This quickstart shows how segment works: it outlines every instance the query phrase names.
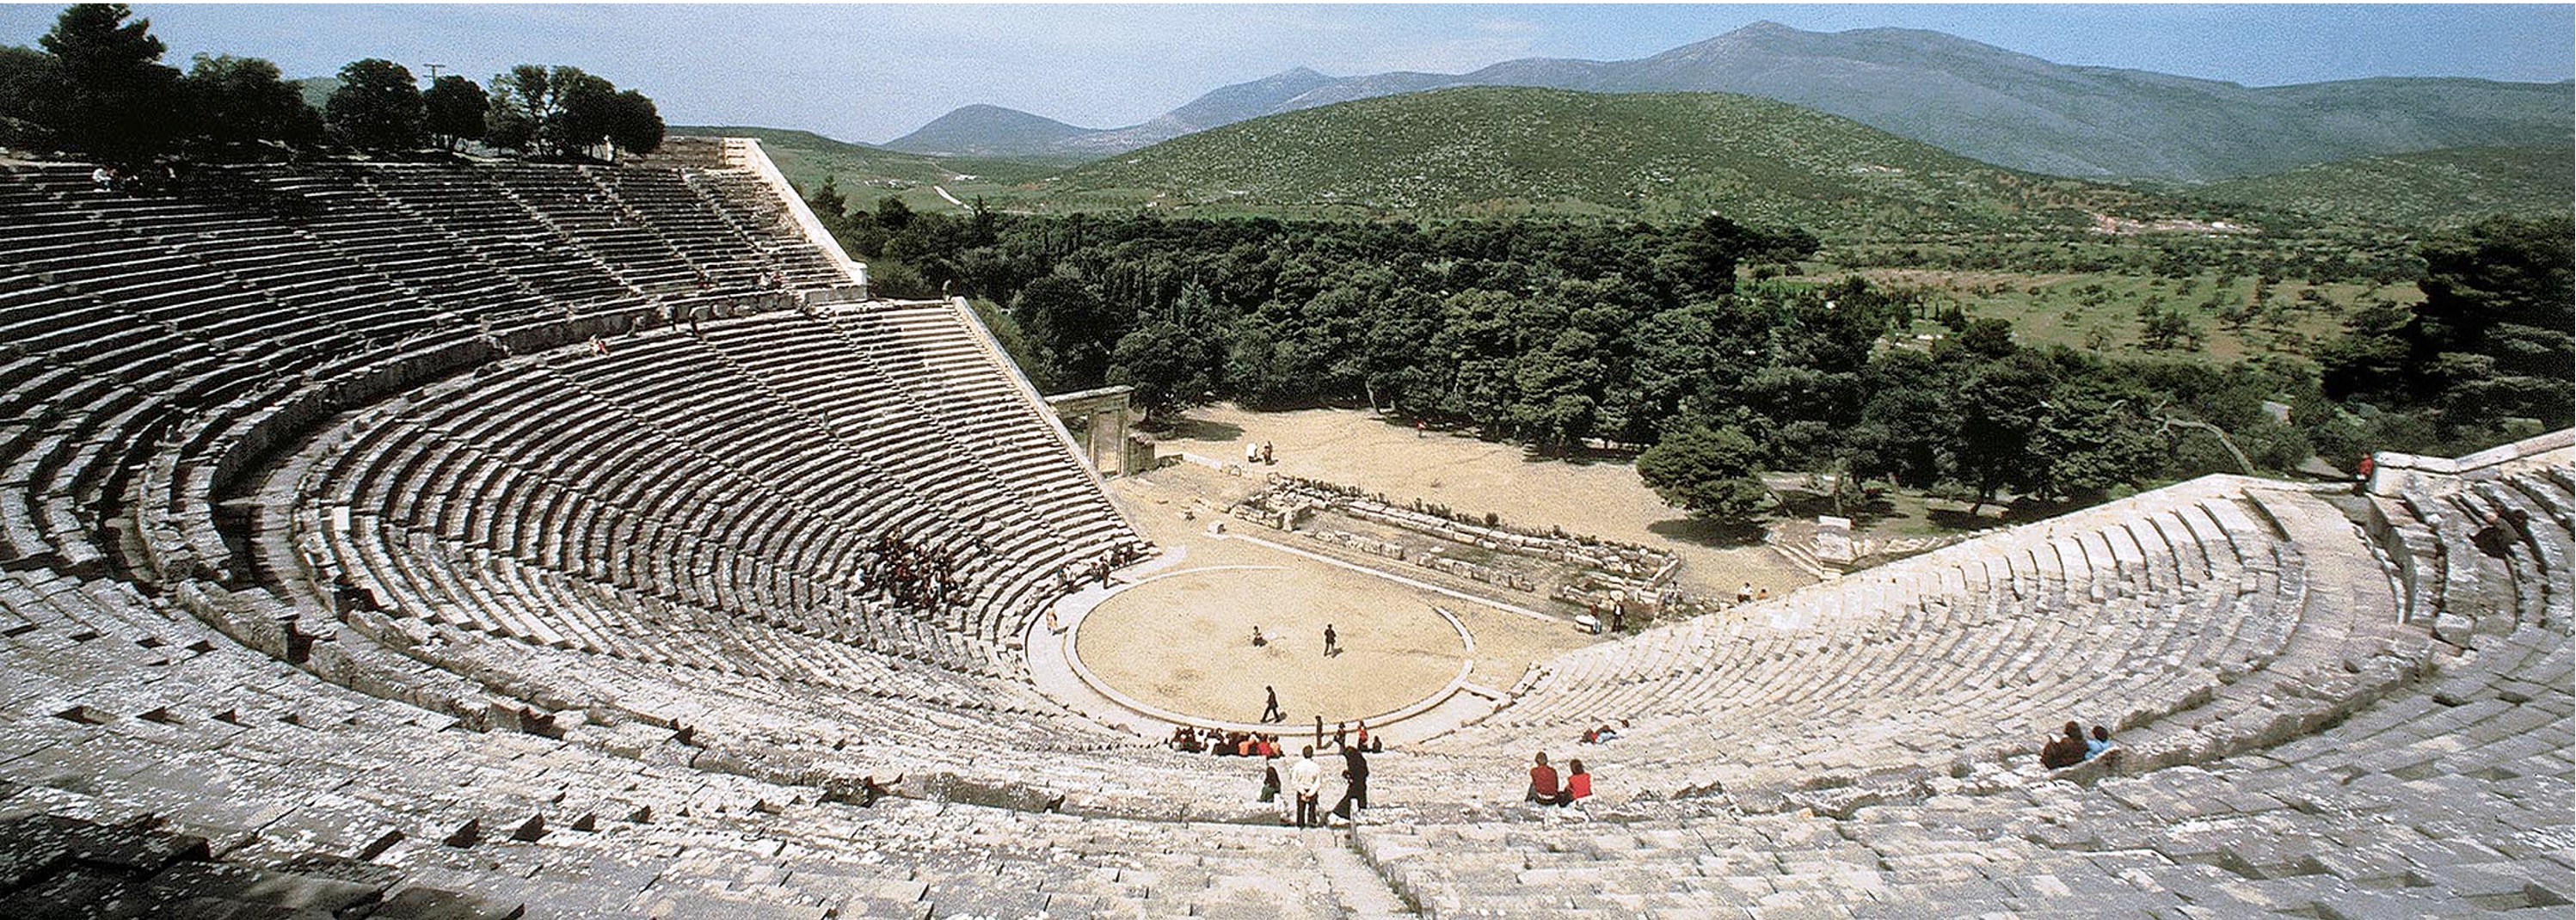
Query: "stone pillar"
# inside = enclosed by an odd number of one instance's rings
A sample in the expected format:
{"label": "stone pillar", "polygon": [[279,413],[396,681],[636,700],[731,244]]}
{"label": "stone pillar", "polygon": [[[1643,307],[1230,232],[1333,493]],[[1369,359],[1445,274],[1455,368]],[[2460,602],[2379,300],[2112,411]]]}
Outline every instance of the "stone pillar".
{"label": "stone pillar", "polygon": [[1848,572],[1857,558],[1851,532],[1853,522],[1847,518],[1826,515],[1818,517],[1814,551],[1820,562],[1838,572]]}

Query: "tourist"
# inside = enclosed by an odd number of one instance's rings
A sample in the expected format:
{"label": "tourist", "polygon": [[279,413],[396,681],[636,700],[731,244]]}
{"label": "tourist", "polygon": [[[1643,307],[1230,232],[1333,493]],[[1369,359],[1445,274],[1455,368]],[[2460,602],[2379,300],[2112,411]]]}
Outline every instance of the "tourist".
{"label": "tourist", "polygon": [[1260,451],[1261,462],[1266,465],[1275,465],[1275,457],[1271,443],[1264,441],[1261,446]]}
{"label": "tourist", "polygon": [[1337,750],[1344,750],[1348,749],[1348,723],[1336,722],[1333,744]]}
{"label": "tourist", "polygon": [[2063,734],[2045,744],[2040,755],[2041,766],[2052,770],[2072,766],[2082,762],[2086,756],[2087,745],[2083,729],[2077,722],[2069,721],[2063,727]]}
{"label": "tourist", "polygon": [[1554,768],[1550,766],[1547,756],[1543,751],[1535,755],[1534,763],[1529,772],[1530,779],[1525,801],[1545,805],[1560,805],[1570,800],[1564,798],[1558,783],[1558,776]]}
{"label": "tourist", "polygon": [[1425,424],[1422,419],[1417,418],[1414,423],[1414,427],[1417,439],[1421,439],[1425,437]]}
{"label": "tourist", "polygon": [[[1274,687],[1265,685],[1266,700],[1264,710],[1259,720],[1263,723],[1270,723],[1284,720],[1284,713],[1280,706],[1276,692]],[[1256,637],[1256,645],[1260,644]]]}
{"label": "tourist", "polygon": [[1276,801],[1282,787],[1281,780],[1276,763],[1277,757],[1276,753],[1270,753],[1264,766],[1263,779],[1258,799],[1262,803],[1271,803]]}
{"label": "tourist", "polygon": [[1255,648],[1264,647],[1268,644],[1258,624],[1252,627],[1251,643]]}
{"label": "tourist", "polygon": [[1756,601],[1768,600],[1770,596],[1766,586],[1757,590],[1755,597]]}
{"label": "tourist", "polygon": [[1357,747],[1346,747],[1341,751],[1345,761],[1343,776],[1346,781],[1345,794],[1332,811],[1333,815],[1347,821],[1355,820],[1356,810],[1368,808],[1367,787],[1369,768],[1362,751]]}
{"label": "tourist", "polygon": [[1060,624],[1058,612],[1055,608],[1049,607],[1045,614],[1046,627],[1050,634],[1061,634],[1064,630]]}
{"label": "tourist", "polygon": [[1355,742],[1358,747],[1364,750],[1369,748],[1371,741],[1371,736],[1364,719],[1357,721],[1357,728]]}
{"label": "tourist", "polygon": [[1313,758],[1314,747],[1308,746],[1301,749],[1301,758],[1291,766],[1290,777],[1297,798],[1294,824],[1298,827],[1319,826],[1321,822],[1317,813],[1319,803],[1321,767]]}
{"label": "tourist", "polygon": [[114,190],[115,182],[115,175],[107,166],[99,166],[92,171],[90,177],[97,190],[103,192],[109,192]]}
{"label": "tourist", "polygon": [[2086,751],[2083,759],[2090,760],[2102,754],[2111,747],[2110,733],[2106,726],[2096,724],[2092,729],[2092,737],[2086,741]]}
{"label": "tourist", "polygon": [[2357,463],[2356,481],[2353,490],[2353,494],[2358,495],[2368,494],[2371,477],[2375,469],[2375,462],[2371,454],[2365,453]]}
{"label": "tourist", "polygon": [[1579,758],[1569,760],[1568,765],[1569,771],[1565,781],[1564,798],[1566,803],[1592,796],[1592,782],[1584,764]]}
{"label": "tourist", "polygon": [[1245,449],[1245,460],[1247,465],[1259,464],[1261,458],[1261,448],[1259,444],[1254,442],[1247,442]]}
{"label": "tourist", "polygon": [[1745,581],[1739,589],[1736,596],[1736,602],[1740,604],[1750,602],[1754,595],[1754,587],[1751,582]]}
{"label": "tourist", "polygon": [[1323,654],[1328,657],[1337,655],[1339,651],[1336,632],[1332,624],[1328,624],[1323,630]]}

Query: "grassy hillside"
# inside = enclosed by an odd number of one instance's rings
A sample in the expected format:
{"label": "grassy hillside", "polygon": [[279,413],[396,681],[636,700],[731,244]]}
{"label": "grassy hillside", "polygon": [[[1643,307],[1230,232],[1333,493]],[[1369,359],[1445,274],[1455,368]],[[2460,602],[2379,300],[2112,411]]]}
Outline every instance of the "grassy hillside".
{"label": "grassy hillside", "polygon": [[2320,220],[2411,227],[2457,226],[2491,214],[2535,216],[2568,214],[2576,205],[2576,150],[2561,148],[2466,148],[2354,159],[2308,166],[2276,174],[2223,181],[2189,190],[2188,194],[2217,203],[2295,213]]}
{"label": "grassy hillside", "polygon": [[1546,89],[1477,87],[1362,100],[1272,116],[1178,138],[1029,184],[1017,204],[1051,211],[1145,206],[1168,211],[1326,217],[1592,216],[1682,220],[1714,210],[1748,222],[1795,225],[1833,236],[2032,232],[2089,227],[2096,212],[2138,219],[2177,216],[2171,205],[2156,196],[2111,186],[2005,170],[1823,113],[1753,97],[1699,93],[1605,95]]}
{"label": "grassy hillside", "polygon": [[811,190],[829,177],[854,202],[867,203],[889,195],[901,196],[913,208],[928,210],[953,209],[932,187],[941,186],[965,200],[992,182],[1021,180],[1063,167],[1064,163],[935,156],[898,152],[836,140],[806,131],[742,126],[672,126],[667,133],[675,135],[755,137],[784,174],[798,186]]}

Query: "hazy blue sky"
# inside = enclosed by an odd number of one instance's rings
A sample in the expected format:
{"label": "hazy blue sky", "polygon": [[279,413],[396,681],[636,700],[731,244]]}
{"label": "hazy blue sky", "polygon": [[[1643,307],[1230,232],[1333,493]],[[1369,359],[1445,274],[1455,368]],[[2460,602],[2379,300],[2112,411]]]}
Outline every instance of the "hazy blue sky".
{"label": "hazy blue sky", "polygon": [[[177,65],[199,51],[270,58],[292,76],[325,75],[354,58],[385,56],[424,74],[432,61],[481,81],[515,62],[570,63],[647,93],[674,124],[730,123],[803,128],[845,139],[882,143],[960,105],[982,102],[1014,107],[1083,126],[1112,127],[1147,120],[1210,89],[1303,65],[1337,76],[1405,69],[1457,73],[1520,56],[1631,59],[1714,36],[1760,19],[1824,31],[1883,26],[1935,29],[2062,63],[2138,68],[2259,86],[2399,74],[2555,82],[2576,74],[2576,5],[1475,5],[911,5],[169,5],[137,3]],[[61,6],[0,4],[0,44],[34,44]]]}

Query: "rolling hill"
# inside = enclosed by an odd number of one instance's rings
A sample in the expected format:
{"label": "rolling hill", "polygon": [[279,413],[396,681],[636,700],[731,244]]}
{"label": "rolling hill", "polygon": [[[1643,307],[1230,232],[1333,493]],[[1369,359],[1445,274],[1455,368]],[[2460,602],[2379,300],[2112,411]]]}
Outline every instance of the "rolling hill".
{"label": "rolling hill", "polygon": [[1684,219],[1714,210],[1744,222],[1799,225],[1825,235],[2028,232],[2089,226],[2100,211],[2133,218],[2172,216],[2161,200],[2132,190],[2002,169],[1844,119],[1774,101],[1723,94],[1595,94],[1533,88],[1462,88],[1357,101],[1262,118],[1175,139],[1032,184],[1021,204],[1056,210],[1142,205],[1170,211],[1359,217],[1385,215],[1425,217],[1535,214]]}
{"label": "rolling hill", "polygon": [[1369,98],[1460,86],[1530,86],[1598,92],[1710,91],[1758,96],[1807,106],[1995,164],[2054,175],[2153,177],[2199,181],[2276,172],[2306,164],[2365,156],[2473,146],[2557,146],[2576,136],[2576,91],[2569,83],[2533,84],[2464,79],[2376,79],[2262,88],[2143,71],[2064,65],[1938,32],[1884,28],[1819,34],[1765,22],[1645,58],[1611,62],[1539,58],[1508,61],[1465,74],[1393,73],[1333,78],[1302,69],[1219,89],[1165,116],[1136,126],[1040,139],[1026,133],[978,138],[949,133],[937,149],[1007,155],[1105,155],[1253,117]]}
{"label": "rolling hill", "polygon": [[2353,159],[2306,166],[2276,174],[2222,181],[2181,192],[2215,203],[2293,213],[2322,220],[2407,227],[2458,226],[2495,213],[2522,216],[2569,215],[2576,207],[2576,151],[2563,146],[2552,148],[2470,148]]}

